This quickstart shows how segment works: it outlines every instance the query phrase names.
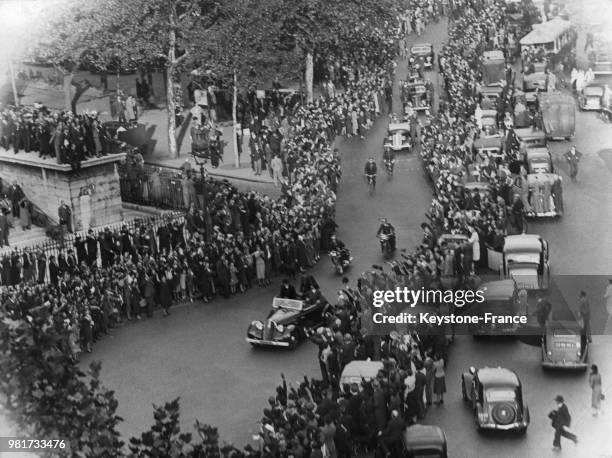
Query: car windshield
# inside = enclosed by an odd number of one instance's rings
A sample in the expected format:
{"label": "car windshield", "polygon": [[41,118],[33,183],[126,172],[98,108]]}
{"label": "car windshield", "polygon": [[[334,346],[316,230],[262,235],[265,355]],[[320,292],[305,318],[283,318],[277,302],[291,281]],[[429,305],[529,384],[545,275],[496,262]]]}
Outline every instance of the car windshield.
{"label": "car windshield", "polygon": [[389,131],[390,135],[400,134],[403,135],[407,135],[408,133],[408,131],[407,130],[399,129],[397,130],[391,130]]}
{"label": "car windshield", "polygon": [[443,458],[443,456],[439,450],[417,450],[416,453],[412,455],[415,458]]}
{"label": "car windshield", "polygon": [[501,402],[514,401],[516,398],[516,394],[514,390],[505,388],[494,388],[492,389],[488,389],[485,393],[485,397],[488,402]]}
{"label": "car windshield", "polygon": [[583,92],[585,96],[594,96],[601,97],[603,94],[603,88],[598,86],[590,86],[585,88]]}

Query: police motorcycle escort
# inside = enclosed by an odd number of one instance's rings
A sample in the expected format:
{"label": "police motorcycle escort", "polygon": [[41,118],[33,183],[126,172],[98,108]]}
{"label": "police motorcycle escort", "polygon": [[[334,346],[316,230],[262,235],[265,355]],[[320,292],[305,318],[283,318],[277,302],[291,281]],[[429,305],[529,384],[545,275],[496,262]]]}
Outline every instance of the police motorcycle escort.
{"label": "police motorcycle escort", "polygon": [[385,148],[383,152],[383,160],[385,167],[385,169],[389,179],[393,176],[394,171],[395,159],[395,155],[394,151],[390,148]]}
{"label": "police motorcycle escort", "polygon": [[329,253],[330,259],[337,273],[340,275],[344,274],[345,269],[349,267],[353,259],[350,252],[342,241],[338,240],[335,235],[332,235],[330,239],[330,246]]}
{"label": "police motorcycle escort", "polygon": [[396,247],[396,243],[395,230],[393,226],[388,222],[386,218],[381,218],[381,224],[377,232],[377,236],[380,240],[381,250],[384,256],[389,256],[395,251]]}

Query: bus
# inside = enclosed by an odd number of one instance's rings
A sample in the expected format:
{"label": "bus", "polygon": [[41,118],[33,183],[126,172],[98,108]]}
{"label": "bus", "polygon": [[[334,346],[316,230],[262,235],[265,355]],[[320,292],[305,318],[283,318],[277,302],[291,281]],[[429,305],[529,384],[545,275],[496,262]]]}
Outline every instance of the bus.
{"label": "bus", "polygon": [[612,75],[612,40],[595,40],[593,48],[591,50],[588,54],[589,65],[595,76],[604,75]]}
{"label": "bus", "polygon": [[544,58],[548,58],[553,66],[563,61],[575,52],[577,36],[577,32],[570,22],[559,18],[555,18],[549,21],[539,24],[535,24],[532,31],[520,40],[521,50],[521,55],[524,57],[531,55],[536,57],[536,60]]}

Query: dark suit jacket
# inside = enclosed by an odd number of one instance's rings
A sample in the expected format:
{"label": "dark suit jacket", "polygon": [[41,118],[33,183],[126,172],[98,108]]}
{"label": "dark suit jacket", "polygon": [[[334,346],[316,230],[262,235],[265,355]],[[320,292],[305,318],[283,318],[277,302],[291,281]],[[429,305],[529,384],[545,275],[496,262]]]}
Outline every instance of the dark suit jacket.
{"label": "dark suit jacket", "polygon": [[556,429],[564,427],[569,427],[571,424],[571,417],[568,409],[566,405],[562,404],[557,410],[552,411],[550,415],[549,415],[552,419],[552,426]]}
{"label": "dark suit jacket", "polygon": [[403,432],[406,427],[404,420],[400,417],[396,417],[391,419],[388,423],[383,433],[383,435],[392,440],[399,440],[401,437]]}
{"label": "dark suit jacket", "polygon": [[70,208],[66,205],[61,205],[58,209],[58,215],[60,222],[60,224],[65,224],[69,222],[71,217],[71,212]]}

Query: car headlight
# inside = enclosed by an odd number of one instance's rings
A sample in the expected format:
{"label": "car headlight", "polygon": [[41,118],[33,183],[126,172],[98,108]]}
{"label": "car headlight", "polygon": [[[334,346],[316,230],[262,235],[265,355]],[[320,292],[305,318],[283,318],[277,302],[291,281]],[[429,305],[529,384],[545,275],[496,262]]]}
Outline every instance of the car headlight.
{"label": "car headlight", "polygon": [[548,351],[547,354],[548,356],[552,356],[552,351]]}
{"label": "car headlight", "polygon": [[264,329],[264,326],[262,322],[260,321],[254,321],[251,323],[257,330],[261,330],[260,331]]}
{"label": "car headlight", "polygon": [[479,412],[478,415],[478,420],[481,422],[488,422],[489,420],[489,416],[488,412]]}
{"label": "car headlight", "polygon": [[276,328],[278,332],[283,333],[285,329],[283,325],[277,325]]}
{"label": "car headlight", "polygon": [[581,357],[581,352],[579,351],[577,351],[576,354],[577,357]]}

